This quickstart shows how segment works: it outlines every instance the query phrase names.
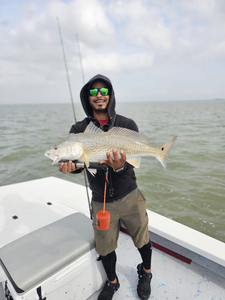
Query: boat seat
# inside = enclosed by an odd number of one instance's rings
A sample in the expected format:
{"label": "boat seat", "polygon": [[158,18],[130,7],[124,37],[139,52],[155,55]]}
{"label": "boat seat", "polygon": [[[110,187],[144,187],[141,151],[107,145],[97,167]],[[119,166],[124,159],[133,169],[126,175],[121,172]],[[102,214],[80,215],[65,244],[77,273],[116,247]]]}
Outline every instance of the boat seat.
{"label": "boat seat", "polygon": [[28,290],[43,280],[66,266],[94,248],[95,244],[92,226],[92,221],[87,217],[80,213],[75,213],[28,234],[8,244],[0,249],[0,263],[5,272],[17,293],[22,293]]}

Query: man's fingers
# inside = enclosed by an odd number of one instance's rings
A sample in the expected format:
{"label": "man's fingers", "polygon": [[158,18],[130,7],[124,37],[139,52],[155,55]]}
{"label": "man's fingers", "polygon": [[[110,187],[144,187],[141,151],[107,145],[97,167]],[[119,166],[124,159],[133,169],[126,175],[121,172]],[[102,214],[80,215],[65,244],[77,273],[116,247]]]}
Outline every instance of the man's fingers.
{"label": "man's fingers", "polygon": [[75,171],[76,167],[75,168],[75,163],[71,162],[73,161],[70,161],[61,163],[60,162],[59,171],[64,173],[65,175],[67,172],[71,172]]}
{"label": "man's fingers", "polygon": [[70,160],[69,162],[68,160],[68,165],[67,172],[71,172],[75,171],[75,164]]}
{"label": "man's fingers", "polygon": [[108,164],[112,164],[113,162],[113,160],[111,156],[110,152],[107,152],[107,156]]}
{"label": "man's fingers", "polygon": [[118,153],[116,149],[113,149],[113,153],[114,161],[117,162],[119,161],[119,158]]}
{"label": "man's fingers", "polygon": [[62,170],[63,173],[66,174],[68,170],[68,166],[67,163],[64,163]]}
{"label": "man's fingers", "polygon": [[70,172],[71,172],[72,165],[72,161],[68,161],[67,166],[67,171]]}
{"label": "man's fingers", "polygon": [[126,159],[126,154],[122,149],[120,153],[121,155],[121,161],[124,161],[125,163]]}
{"label": "man's fingers", "polygon": [[71,172],[74,172],[76,168],[75,163],[72,162],[71,167]]}
{"label": "man's fingers", "polygon": [[63,170],[64,163],[60,163],[59,170],[61,173]]}
{"label": "man's fingers", "polygon": [[111,152],[106,152],[107,160],[103,160],[99,163],[101,164],[105,163],[112,167],[114,169],[118,169],[125,165],[124,164],[126,160],[126,154],[122,149],[120,152],[121,157],[120,159],[118,153],[116,149],[113,149],[113,158],[110,153]]}

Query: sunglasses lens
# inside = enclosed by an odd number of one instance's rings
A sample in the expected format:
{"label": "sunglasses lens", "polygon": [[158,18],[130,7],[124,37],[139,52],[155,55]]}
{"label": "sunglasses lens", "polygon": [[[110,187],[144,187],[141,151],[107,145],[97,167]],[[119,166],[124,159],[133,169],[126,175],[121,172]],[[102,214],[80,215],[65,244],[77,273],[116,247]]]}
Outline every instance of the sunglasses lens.
{"label": "sunglasses lens", "polygon": [[99,88],[90,89],[90,95],[93,96],[97,96],[99,90],[101,94],[101,95],[106,96],[107,96],[109,92],[108,88],[104,88],[105,87],[98,89]]}
{"label": "sunglasses lens", "polygon": [[92,96],[96,96],[98,92],[98,89],[96,88],[94,89],[90,89],[90,95]]}
{"label": "sunglasses lens", "polygon": [[108,88],[101,88],[100,91],[101,95],[106,96],[108,95]]}

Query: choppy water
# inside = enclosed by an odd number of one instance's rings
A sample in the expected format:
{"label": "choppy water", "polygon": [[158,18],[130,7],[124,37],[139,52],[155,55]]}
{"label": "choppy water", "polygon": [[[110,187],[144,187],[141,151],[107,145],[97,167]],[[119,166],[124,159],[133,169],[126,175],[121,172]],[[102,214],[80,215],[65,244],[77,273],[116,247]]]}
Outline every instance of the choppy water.
{"label": "choppy water", "polygon": [[[154,158],[142,158],[141,168],[136,171],[139,187],[147,197],[147,207],[151,210],[198,230],[213,237],[225,242],[225,101],[184,101],[179,102],[117,103],[117,113],[133,118],[139,126],[139,130],[148,137],[152,146],[158,146],[168,141],[175,136],[179,136],[172,149],[168,162],[167,170],[164,170],[160,163]],[[71,105],[49,105],[28,105],[0,106],[0,186],[50,176],[54,176],[85,185],[83,175],[61,174],[43,154],[49,146],[67,135],[71,126],[74,122]],[[77,120],[83,119],[84,115],[83,111],[79,104],[75,104]]]}

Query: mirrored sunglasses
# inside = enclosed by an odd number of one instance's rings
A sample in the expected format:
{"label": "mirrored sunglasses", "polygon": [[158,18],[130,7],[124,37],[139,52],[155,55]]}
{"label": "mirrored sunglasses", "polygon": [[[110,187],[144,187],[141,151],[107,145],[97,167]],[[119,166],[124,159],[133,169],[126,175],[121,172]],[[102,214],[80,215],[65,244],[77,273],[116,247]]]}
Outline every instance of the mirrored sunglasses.
{"label": "mirrored sunglasses", "polygon": [[109,89],[104,87],[100,88],[94,88],[89,90],[90,96],[97,96],[98,92],[99,90],[101,94],[101,95],[106,96],[109,94]]}

